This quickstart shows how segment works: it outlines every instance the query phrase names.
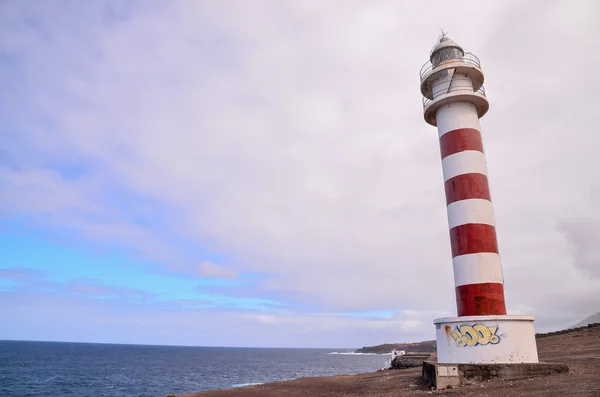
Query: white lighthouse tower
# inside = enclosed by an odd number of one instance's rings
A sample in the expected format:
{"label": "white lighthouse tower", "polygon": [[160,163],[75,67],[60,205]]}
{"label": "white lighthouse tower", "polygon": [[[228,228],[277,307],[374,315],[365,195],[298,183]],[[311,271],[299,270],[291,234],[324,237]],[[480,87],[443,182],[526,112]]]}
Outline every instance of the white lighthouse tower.
{"label": "white lighthouse tower", "polygon": [[482,144],[480,119],[490,109],[483,86],[484,75],[478,58],[442,34],[439,40],[430,53],[430,59],[422,68],[420,74],[425,121],[438,129],[444,181],[458,317],[435,319],[438,363],[473,363],[477,364],[494,363],[538,363],[533,317],[525,316],[507,315],[504,297],[503,275],[496,236],[494,214],[488,182],[487,168]]}

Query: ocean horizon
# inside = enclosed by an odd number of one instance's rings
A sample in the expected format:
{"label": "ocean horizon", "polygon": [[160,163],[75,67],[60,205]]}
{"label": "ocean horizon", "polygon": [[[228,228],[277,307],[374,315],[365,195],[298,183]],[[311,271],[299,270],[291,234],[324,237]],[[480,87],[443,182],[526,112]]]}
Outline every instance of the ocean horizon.
{"label": "ocean horizon", "polygon": [[5,397],[50,396],[97,396],[114,397],[133,396],[164,397],[171,393],[179,394],[288,380],[310,376],[327,376],[373,372],[386,365],[386,355],[353,353],[355,349],[331,348],[234,347],[157,345],[108,343],[2,340],[0,344],[0,395]]}

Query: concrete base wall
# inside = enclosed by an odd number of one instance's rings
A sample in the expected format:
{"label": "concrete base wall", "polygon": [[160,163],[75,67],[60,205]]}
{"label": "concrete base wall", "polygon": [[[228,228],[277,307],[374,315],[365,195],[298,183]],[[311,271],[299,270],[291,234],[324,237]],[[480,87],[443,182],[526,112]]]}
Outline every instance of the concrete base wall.
{"label": "concrete base wall", "polygon": [[460,364],[537,363],[538,359],[533,317],[517,315],[498,315],[496,316],[470,316],[443,318],[434,320],[436,327],[436,345],[438,362],[449,364]]}
{"label": "concrete base wall", "polygon": [[565,373],[569,371],[568,366],[564,364],[548,363],[530,363],[508,364],[450,364],[436,363],[427,361],[423,363],[422,372],[423,377],[432,385],[439,389],[453,387],[475,381],[513,380]]}

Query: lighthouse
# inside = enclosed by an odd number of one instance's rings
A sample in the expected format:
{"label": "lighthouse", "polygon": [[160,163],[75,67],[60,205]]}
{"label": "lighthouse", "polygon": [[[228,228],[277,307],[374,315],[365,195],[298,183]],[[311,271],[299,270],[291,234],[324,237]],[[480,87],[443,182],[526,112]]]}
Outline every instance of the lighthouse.
{"label": "lighthouse", "polygon": [[457,317],[435,319],[438,362],[451,364],[532,363],[538,362],[533,317],[522,315],[507,315],[504,291],[504,283],[495,225],[495,219],[483,146],[480,120],[490,109],[483,85],[484,76],[479,59],[443,34],[430,52],[429,59],[420,71],[420,87],[423,98],[424,119],[428,124],[437,127],[442,164],[457,310]]}

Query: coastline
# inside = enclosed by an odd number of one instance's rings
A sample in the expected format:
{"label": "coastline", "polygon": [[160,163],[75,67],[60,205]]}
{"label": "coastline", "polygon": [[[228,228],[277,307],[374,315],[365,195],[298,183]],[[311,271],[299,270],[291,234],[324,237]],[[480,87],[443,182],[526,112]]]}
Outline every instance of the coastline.
{"label": "coastline", "polygon": [[552,395],[568,397],[575,396],[600,396],[600,354],[600,327],[596,327],[569,333],[546,336],[537,339],[537,343],[540,360],[546,362],[563,362],[571,368],[569,373],[557,375],[511,381],[484,382],[465,385],[455,389],[433,390],[421,379],[421,368],[414,368],[399,370],[387,370],[355,375],[343,375],[324,377],[309,377],[258,385],[185,394],[178,397],[318,397],[322,396],[353,397],[384,397],[421,396],[426,394],[439,393],[464,396],[481,396],[484,390],[484,394],[490,397],[506,397],[507,393],[518,393],[529,396],[545,396]]}
{"label": "coastline", "polygon": [[[398,387],[410,389],[412,384],[420,390],[429,390],[425,384],[419,384],[421,371],[420,367],[407,370],[388,370],[371,373],[352,375],[343,375],[320,377],[307,377],[290,380],[236,388],[206,391],[197,393],[185,394],[177,397],[227,397],[231,396],[240,397],[257,397],[261,396],[270,397],[283,396],[287,397],[312,396],[377,396],[398,395]],[[379,384],[377,388],[377,394],[372,394],[370,390],[373,384]],[[382,391],[389,394],[380,394]]]}

